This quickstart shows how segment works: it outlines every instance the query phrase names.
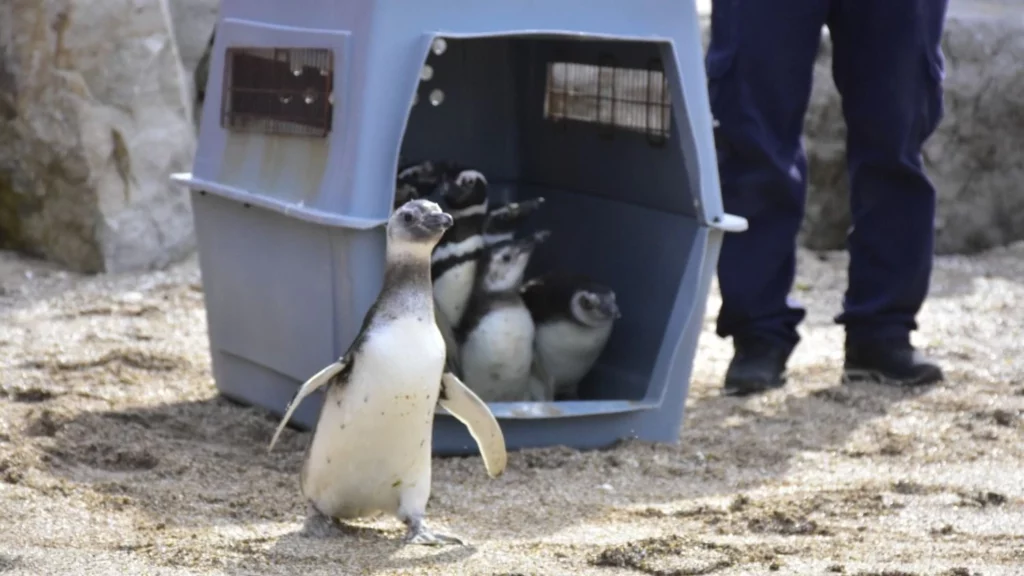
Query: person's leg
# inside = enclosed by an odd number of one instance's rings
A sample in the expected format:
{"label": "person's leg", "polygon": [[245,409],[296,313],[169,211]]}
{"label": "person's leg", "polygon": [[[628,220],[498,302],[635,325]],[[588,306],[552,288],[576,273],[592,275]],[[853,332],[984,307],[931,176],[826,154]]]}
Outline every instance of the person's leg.
{"label": "person's leg", "polygon": [[941,369],[912,349],[909,338],[928,290],[932,265],[936,192],[922,168],[922,145],[936,128],[943,114],[941,34],[948,0],[922,0],[915,2],[892,2],[888,0],[836,0],[828,21],[834,44],[834,77],[843,101],[843,111],[848,130],[847,147],[852,225],[847,244],[850,255],[849,284],[843,303],[843,311],[835,320],[846,327],[847,341],[845,378],[902,384],[923,384],[942,379]]}
{"label": "person's leg", "polygon": [[717,323],[717,335],[732,338],[737,352],[726,376],[726,393],[745,394],[783,385],[786,360],[799,339],[796,328],[806,312],[788,297],[794,279],[796,239],[804,213],[806,182],[806,160],[800,139],[811,88],[814,63],[830,0],[712,0],[710,43],[706,57],[711,109],[718,124],[715,133],[724,210],[748,219],[749,227],[744,233],[726,235],[717,268],[722,301]]}

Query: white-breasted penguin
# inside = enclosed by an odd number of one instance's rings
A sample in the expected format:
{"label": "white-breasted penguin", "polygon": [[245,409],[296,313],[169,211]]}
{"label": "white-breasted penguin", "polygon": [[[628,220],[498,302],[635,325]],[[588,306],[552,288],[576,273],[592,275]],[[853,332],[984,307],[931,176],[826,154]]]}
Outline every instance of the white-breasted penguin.
{"label": "white-breasted penguin", "polygon": [[526,267],[536,247],[549,237],[550,231],[542,230],[520,239],[505,242],[488,248],[480,257],[474,287],[462,321],[456,328],[463,380],[484,402],[529,401],[534,325],[532,318],[519,293]]}
{"label": "white-breasted penguin", "polygon": [[613,290],[583,275],[562,273],[549,273],[525,282],[520,289],[520,294],[533,319],[535,326],[534,351],[535,359],[541,370],[536,376],[549,399],[578,399],[578,384],[591,369],[606,346],[615,322],[621,315]]}
{"label": "white-breasted penguin", "polygon": [[458,538],[431,532],[423,523],[431,488],[432,433],[435,410],[438,404],[466,425],[480,448],[488,475],[495,478],[503,472],[507,459],[503,435],[498,424],[486,405],[452,373],[445,371],[445,343],[435,323],[429,266],[431,251],[453,220],[435,203],[418,198],[402,206],[388,220],[386,235],[386,271],[382,289],[363,319],[361,330],[343,356],[304,382],[291,401],[269,445],[270,450],[301,400],[320,387],[325,388],[323,402],[300,472],[301,492],[312,508],[308,525],[386,513],[395,515],[407,525],[406,541],[418,544],[462,543]]}
{"label": "white-breasted penguin", "polygon": [[466,169],[461,171],[453,178],[447,179],[440,184],[442,202],[455,222],[438,243],[431,257],[431,271],[434,295],[440,310],[453,328],[458,325],[473,287],[478,254],[484,247],[482,231],[488,208],[488,182],[480,171]]}

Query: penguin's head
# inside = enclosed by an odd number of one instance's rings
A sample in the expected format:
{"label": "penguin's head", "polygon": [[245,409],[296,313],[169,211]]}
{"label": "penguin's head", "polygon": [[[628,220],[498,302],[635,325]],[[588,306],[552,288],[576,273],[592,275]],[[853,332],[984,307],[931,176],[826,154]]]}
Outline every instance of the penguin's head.
{"label": "penguin's head", "polygon": [[406,184],[417,187],[424,185],[436,184],[440,176],[438,168],[434,162],[428,161],[418,163],[401,167],[397,175],[397,182],[400,184]]}
{"label": "penguin's head", "polygon": [[429,197],[439,188],[446,166],[440,163],[429,161],[425,161],[415,164],[401,166],[396,178],[396,192],[394,206],[396,208],[413,199]]}
{"label": "penguin's head", "polygon": [[455,218],[478,214],[485,214],[487,210],[488,198],[488,183],[483,174],[475,170],[467,169],[459,171],[454,178],[445,178],[439,186],[441,197]]}
{"label": "penguin's head", "polygon": [[444,233],[454,223],[451,215],[443,212],[438,204],[429,200],[420,198],[412,200],[404,204],[394,211],[387,224],[387,239],[390,252],[401,247],[401,251],[425,255],[428,261],[431,252]]}
{"label": "penguin's head", "polygon": [[607,287],[594,284],[590,284],[575,291],[571,299],[571,309],[573,317],[581,324],[592,327],[599,327],[615,321],[622,316],[617,304],[615,292]]}
{"label": "penguin's head", "polygon": [[522,238],[497,244],[491,247],[488,253],[488,261],[484,278],[484,289],[490,292],[504,292],[518,289],[522,281],[529,260],[535,248],[540,244],[546,241],[550,234],[550,230],[542,230]]}

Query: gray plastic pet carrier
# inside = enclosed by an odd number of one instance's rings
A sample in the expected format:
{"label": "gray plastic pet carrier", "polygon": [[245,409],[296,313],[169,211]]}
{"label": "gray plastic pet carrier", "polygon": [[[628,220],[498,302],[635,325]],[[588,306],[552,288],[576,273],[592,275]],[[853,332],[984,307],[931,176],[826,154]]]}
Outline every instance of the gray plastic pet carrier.
{"label": "gray plastic pet carrier", "polygon": [[[579,401],[491,404],[511,449],[562,444],[584,449],[602,447],[626,437],[670,443],[677,440],[710,285],[723,233],[744,231],[747,222],[722,211],[697,12],[694,0],[401,1],[397,0],[224,0],[221,4],[193,172],[174,176],[192,191],[215,381],[223,396],[281,414],[300,383],[345,352],[382,285],[386,221],[391,211],[399,161],[453,160],[484,172],[495,204],[541,196],[547,201],[529,220],[529,229],[550,228],[552,237],[536,252],[526,278],[546,270],[580,271],[615,289],[622,314],[596,366],[582,383]],[[476,446],[463,425],[441,410],[435,422],[436,454],[474,454]],[[315,423],[322,396],[317,392],[297,410],[291,423],[307,430]]]}

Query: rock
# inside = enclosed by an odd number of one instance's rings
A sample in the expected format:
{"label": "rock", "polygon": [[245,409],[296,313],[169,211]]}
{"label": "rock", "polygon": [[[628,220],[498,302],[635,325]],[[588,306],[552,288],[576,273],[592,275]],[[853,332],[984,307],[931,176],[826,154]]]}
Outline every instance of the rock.
{"label": "rock", "polygon": [[195,241],[187,189],[169,182],[171,173],[190,170],[195,149],[191,100],[174,39],[166,0],[87,2],[83,0],[12,0],[0,4],[0,189],[0,239],[4,248],[15,248],[83,272],[113,272],[162,267],[192,252]]}
{"label": "rock", "polygon": [[213,32],[218,14],[220,0],[168,0],[171,14],[175,37],[179,50],[180,57],[186,74],[191,75],[197,68]]}
{"label": "rock", "polygon": [[[1024,148],[1024,74],[1018,62],[1024,61],[1024,21],[1019,14],[1022,1],[998,3],[961,1],[952,3],[942,44],[946,59],[945,116],[936,132],[925,145],[924,162],[939,194],[936,224],[936,253],[970,253],[1024,239],[1024,157],[1017,152]],[[831,73],[831,43],[825,32],[814,70],[814,85],[805,124],[805,143],[809,164],[809,186],[805,220],[799,242],[806,247],[820,250],[843,249],[850,221],[845,153],[846,130]],[[702,29],[705,48],[709,38],[706,17]]]}
{"label": "rock", "polygon": [[199,116],[208,69],[208,63],[219,6],[219,0],[169,0],[175,36],[183,66],[189,80],[189,93],[194,95],[194,104],[196,127],[198,128]]}

